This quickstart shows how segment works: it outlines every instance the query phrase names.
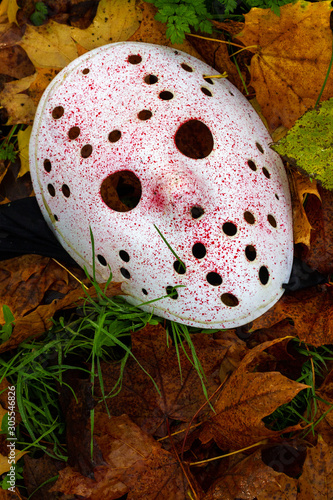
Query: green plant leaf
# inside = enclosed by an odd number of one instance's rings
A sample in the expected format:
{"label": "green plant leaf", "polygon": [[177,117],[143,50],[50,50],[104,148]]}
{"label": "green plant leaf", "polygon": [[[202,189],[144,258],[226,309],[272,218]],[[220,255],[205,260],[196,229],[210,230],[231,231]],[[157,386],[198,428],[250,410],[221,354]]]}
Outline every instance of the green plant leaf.
{"label": "green plant leaf", "polygon": [[277,152],[286,160],[297,167],[304,173],[318,180],[327,189],[333,189],[333,168],[332,164],[333,144],[333,98],[324,102],[316,108],[308,111],[297,121],[284,138],[270,147]]}

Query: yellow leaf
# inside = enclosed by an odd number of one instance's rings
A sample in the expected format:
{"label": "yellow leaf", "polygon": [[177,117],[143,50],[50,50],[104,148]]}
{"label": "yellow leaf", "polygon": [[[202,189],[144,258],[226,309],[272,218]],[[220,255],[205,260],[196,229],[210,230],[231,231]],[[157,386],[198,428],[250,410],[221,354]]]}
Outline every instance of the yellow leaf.
{"label": "yellow leaf", "polygon": [[88,51],[103,45],[127,40],[139,27],[139,23],[137,17],[135,5],[135,0],[101,0],[99,4],[97,12],[93,22],[87,29],[83,30],[76,28],[71,28],[71,35],[73,39]]}
{"label": "yellow leaf", "polygon": [[31,98],[27,95],[22,93],[28,89],[31,84],[35,79],[37,74],[35,74],[19,80],[6,83],[3,90],[0,94],[0,105],[7,110],[9,118],[7,124],[7,125],[20,124],[32,124],[36,111],[36,107]]}
{"label": "yellow leaf", "polygon": [[[301,0],[294,4],[290,4],[280,7],[280,16],[276,16],[270,9],[261,9],[253,8],[245,17],[245,29],[236,37],[247,46],[258,46],[249,50],[256,54],[252,57],[250,69],[252,85],[255,89],[258,101],[271,129],[283,125],[290,128],[306,110],[313,107],[320,93],[328,68],[332,52],[332,32],[330,28],[330,17],[332,10],[331,1],[323,1],[312,3]],[[323,95],[321,100],[326,100],[333,95],[333,74],[328,79]]]}
{"label": "yellow leaf", "polygon": [[[13,459],[9,460],[9,457],[4,455],[0,454],[0,475],[1,475],[9,471],[11,466],[12,465],[18,461],[21,457],[27,453],[28,452],[24,451],[15,450],[15,459],[13,456]],[[13,460],[12,464],[11,460]]]}
{"label": "yellow leaf", "polygon": [[4,23],[8,18],[9,23],[13,23],[13,22],[17,24],[16,18],[16,14],[19,9],[18,5],[16,0],[3,0],[0,4],[0,23]]}
{"label": "yellow leaf", "polygon": [[19,153],[21,164],[20,170],[17,177],[21,177],[22,176],[29,171],[29,143],[32,127],[30,126],[23,131],[21,129],[17,134],[18,140]]}
{"label": "yellow leaf", "polygon": [[51,20],[45,25],[38,27],[27,25],[25,34],[19,44],[27,53],[34,66],[40,68],[49,67],[62,68],[66,66],[73,60],[78,57],[76,45],[71,36],[71,27],[57,23]]}
{"label": "yellow leaf", "polygon": [[14,23],[18,24],[16,19],[17,11],[18,11],[20,7],[18,7],[17,2],[16,0],[9,0],[8,8],[7,11],[8,19],[10,23]]}

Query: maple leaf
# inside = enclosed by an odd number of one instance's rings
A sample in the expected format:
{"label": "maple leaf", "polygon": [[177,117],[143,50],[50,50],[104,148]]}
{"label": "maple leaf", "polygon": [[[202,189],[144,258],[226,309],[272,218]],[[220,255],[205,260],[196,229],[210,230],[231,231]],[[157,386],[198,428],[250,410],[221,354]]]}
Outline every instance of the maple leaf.
{"label": "maple leaf", "polygon": [[287,318],[292,319],[294,323],[295,332],[301,341],[308,343],[314,346],[319,346],[333,343],[333,291],[332,287],[323,285],[319,291],[314,287],[284,295],[270,310],[260,317],[253,321],[251,332],[264,328],[269,328],[274,325]]}
{"label": "maple leaf", "polygon": [[271,467],[263,463],[262,458],[262,450],[258,450],[253,454],[247,457],[242,460],[229,470],[218,480],[212,485],[204,499],[205,500],[233,500],[238,498],[277,499],[297,500],[297,480],[281,472],[277,472]]}
{"label": "maple leaf", "polygon": [[[332,11],[331,2],[327,1],[312,3],[301,0],[294,4],[290,4],[280,7],[280,17],[276,16],[270,9],[252,9],[245,17],[245,29],[236,37],[247,46],[258,46],[249,50],[255,54],[252,58],[250,68],[252,84],[256,92],[256,96],[271,129],[275,128],[282,124],[289,128],[309,109],[313,107],[318,97],[328,69],[332,51],[332,32],[330,28],[330,15]],[[333,77],[331,73],[327,81],[321,100],[326,100],[333,95]]]}
{"label": "maple leaf", "polygon": [[252,349],[243,359],[238,367],[224,386],[219,398],[214,407],[215,413],[209,423],[209,434],[206,429],[203,433],[204,441],[207,441],[208,437],[212,437],[221,449],[236,449],[245,447],[263,439],[280,435],[280,432],[270,431],[261,420],[266,416],[270,415],[276,408],[288,402],[302,390],[309,386],[291,380],[277,372],[262,372],[258,370],[258,361],[264,350],[282,340],[280,338],[264,343]]}
{"label": "maple leaf", "polygon": [[307,450],[307,455],[303,467],[303,472],[298,482],[299,489],[298,500],[315,500],[332,498],[333,484],[333,455],[332,448],[327,445],[319,435],[317,446]]}

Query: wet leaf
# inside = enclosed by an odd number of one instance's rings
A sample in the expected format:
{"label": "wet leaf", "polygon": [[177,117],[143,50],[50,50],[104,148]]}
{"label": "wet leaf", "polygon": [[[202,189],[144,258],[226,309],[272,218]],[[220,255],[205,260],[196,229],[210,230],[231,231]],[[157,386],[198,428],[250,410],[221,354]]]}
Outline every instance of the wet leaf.
{"label": "wet leaf", "polygon": [[305,208],[308,220],[312,227],[309,251],[304,252],[303,258],[308,265],[313,268],[324,274],[333,273],[333,192],[319,187],[319,191],[321,202],[313,196],[308,197]]}
{"label": "wet leaf", "polygon": [[277,372],[261,372],[260,367],[260,357],[265,349],[281,341],[281,338],[262,344],[254,348],[244,357],[239,366],[234,372],[224,386],[217,402],[214,407],[216,413],[211,419],[209,423],[211,435],[221,449],[238,449],[248,446],[266,438],[280,435],[280,432],[270,431],[261,420],[272,413],[278,407],[288,402],[307,386],[290,380]]}
{"label": "wet leaf", "polygon": [[327,445],[319,435],[317,447],[312,448],[308,448],[306,457],[303,468],[303,473],[298,482],[299,490],[298,500],[324,500],[332,498],[333,484],[333,453],[332,448]]}
{"label": "wet leaf", "polygon": [[251,332],[263,328],[268,328],[286,318],[290,318],[294,323],[295,332],[301,340],[315,346],[333,343],[333,287],[322,285],[318,289],[314,287],[289,294],[285,294],[270,310],[260,317],[253,321]]}
{"label": "wet leaf", "polygon": [[[146,434],[125,415],[109,418],[104,414],[96,413],[94,434],[107,465],[94,468],[94,480],[83,476],[70,467],[66,467],[59,475],[59,479],[52,490],[82,496],[87,500],[98,500],[105,498],[112,500],[128,494],[127,498],[134,500],[152,500],[157,498],[163,500],[185,500],[189,488],[178,460]],[[192,476],[187,470],[187,478]]]}
{"label": "wet leaf", "polygon": [[[175,349],[172,345],[170,338],[168,344],[165,330],[160,326],[148,326],[142,330],[132,335],[132,350],[135,357],[156,382],[162,394],[158,394],[151,381],[135,361],[130,358],[125,367],[122,389],[119,395],[108,402],[110,412],[114,415],[120,415],[126,412],[139,425],[149,433],[154,433],[161,427],[160,431],[162,435],[166,434],[165,423],[166,417],[188,423],[196,412],[206,401],[198,375],[180,347],[180,358],[182,373],[182,379],[179,372],[179,366]],[[208,334],[196,334],[192,338],[197,353],[207,378],[208,394],[212,394],[217,388],[219,384],[219,371],[220,365],[227,351],[227,346],[221,345]],[[103,364],[103,374],[105,381],[105,393],[110,392],[119,375],[119,367],[111,364]],[[187,345],[186,352],[190,353]]]}
{"label": "wet leaf", "polygon": [[[255,54],[252,58],[250,69],[252,84],[256,91],[256,96],[271,129],[275,129],[281,124],[289,128],[310,108],[314,107],[324,81],[330,61],[332,50],[332,33],[330,27],[331,1],[325,1],[312,3],[301,0],[294,4],[290,4],[280,7],[280,16],[276,16],[271,9],[252,9],[245,17],[245,29],[236,37],[246,46],[258,46],[249,50]],[[326,100],[333,95],[333,78],[332,73],[328,79],[321,100]]]}
{"label": "wet leaf", "polygon": [[231,469],[210,488],[203,500],[233,500],[237,498],[252,500],[254,497],[258,500],[274,499],[297,500],[297,480],[281,472],[277,472],[267,465],[263,463],[261,455],[261,450],[259,450],[244,459]]}
{"label": "wet leaf", "polygon": [[10,76],[14,78],[21,79],[34,74],[35,70],[33,65],[24,50],[20,46],[16,45],[6,48],[2,48],[0,52],[0,61],[1,73]]}

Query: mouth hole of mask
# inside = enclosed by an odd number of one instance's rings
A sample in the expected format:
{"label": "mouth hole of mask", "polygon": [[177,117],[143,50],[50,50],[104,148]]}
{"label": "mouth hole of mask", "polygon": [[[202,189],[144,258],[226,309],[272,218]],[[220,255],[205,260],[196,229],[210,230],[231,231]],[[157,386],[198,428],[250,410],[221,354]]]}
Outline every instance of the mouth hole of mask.
{"label": "mouth hole of mask", "polygon": [[118,212],[126,212],[135,208],[138,204],[141,198],[142,190],[140,179],[131,171],[126,170],[113,173],[106,178],[101,185],[100,194],[105,204],[111,209]]}

